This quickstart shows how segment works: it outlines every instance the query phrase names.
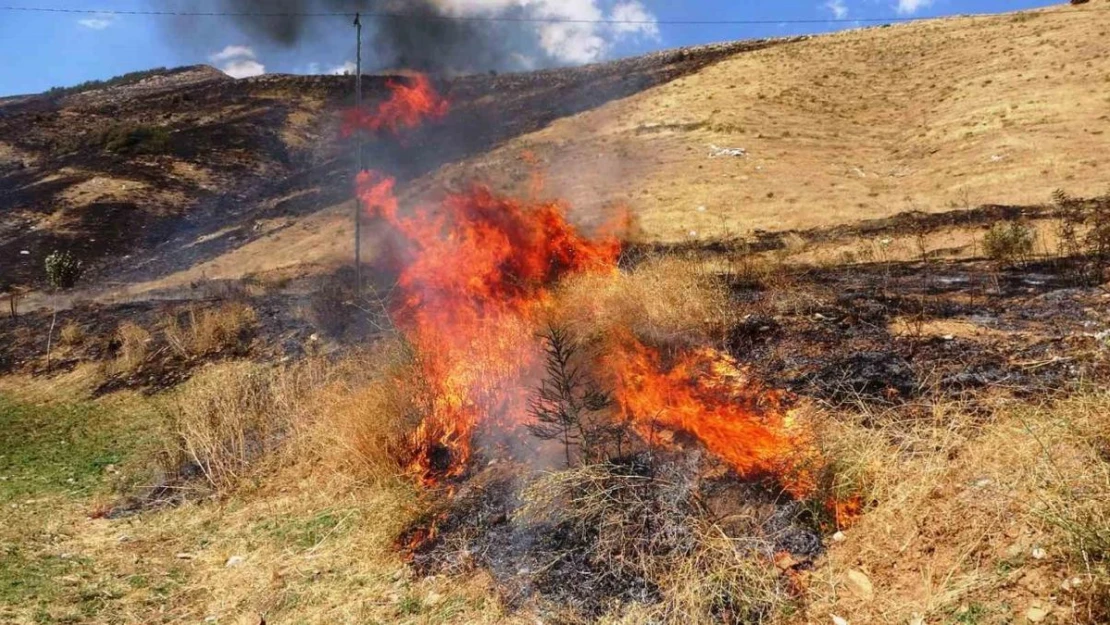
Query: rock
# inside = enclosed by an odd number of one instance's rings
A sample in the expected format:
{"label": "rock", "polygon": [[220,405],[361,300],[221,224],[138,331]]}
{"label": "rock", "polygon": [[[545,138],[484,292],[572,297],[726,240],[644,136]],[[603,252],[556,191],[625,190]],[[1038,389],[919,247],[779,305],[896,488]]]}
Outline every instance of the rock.
{"label": "rock", "polygon": [[873,586],[868,576],[861,571],[853,569],[848,571],[846,575],[848,588],[859,598],[870,603],[874,598],[874,591]]}
{"label": "rock", "polygon": [[228,568],[231,568],[242,564],[245,560],[244,556],[234,555],[229,558],[224,565]]}
{"label": "rock", "polygon": [[1031,623],[1038,623],[1044,621],[1051,611],[1050,607],[1039,604],[1035,604],[1027,610],[1025,615],[1027,620]]}

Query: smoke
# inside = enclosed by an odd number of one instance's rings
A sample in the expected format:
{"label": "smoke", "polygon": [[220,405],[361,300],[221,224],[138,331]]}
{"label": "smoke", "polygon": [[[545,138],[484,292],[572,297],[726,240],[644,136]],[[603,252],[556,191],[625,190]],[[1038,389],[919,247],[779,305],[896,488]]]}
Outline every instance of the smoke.
{"label": "smoke", "polygon": [[[412,69],[434,72],[470,72],[492,70],[521,70],[598,61],[607,57],[617,43],[632,39],[659,38],[653,16],[639,0],[272,0],[262,3],[255,0],[194,0],[190,10],[237,13],[214,26],[209,17],[180,17],[170,31],[179,42],[192,46],[208,46],[208,52],[232,44],[247,43],[268,59],[272,56],[307,67],[314,63],[337,67],[353,60],[349,19],[339,16],[330,17],[310,14],[362,12],[364,31],[364,59],[369,69]],[[604,20],[631,20],[636,23],[606,24]]]}

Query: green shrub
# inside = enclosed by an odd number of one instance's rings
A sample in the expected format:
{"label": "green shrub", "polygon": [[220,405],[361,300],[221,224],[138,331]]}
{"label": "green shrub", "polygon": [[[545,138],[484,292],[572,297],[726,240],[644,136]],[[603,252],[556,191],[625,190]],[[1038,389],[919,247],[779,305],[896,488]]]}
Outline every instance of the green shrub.
{"label": "green shrub", "polygon": [[985,254],[990,258],[997,261],[1009,264],[1026,260],[1032,255],[1036,233],[1034,229],[1020,222],[1002,222],[994,224],[984,237],[983,244]]}
{"label": "green shrub", "polygon": [[45,264],[47,279],[50,286],[56,289],[68,289],[76,285],[84,272],[83,263],[75,257],[68,251],[63,252],[55,251],[45,258]]}
{"label": "green shrub", "polygon": [[140,125],[121,125],[108,130],[103,137],[103,147],[107,151],[119,154],[165,154],[170,148],[170,132],[164,127]]}

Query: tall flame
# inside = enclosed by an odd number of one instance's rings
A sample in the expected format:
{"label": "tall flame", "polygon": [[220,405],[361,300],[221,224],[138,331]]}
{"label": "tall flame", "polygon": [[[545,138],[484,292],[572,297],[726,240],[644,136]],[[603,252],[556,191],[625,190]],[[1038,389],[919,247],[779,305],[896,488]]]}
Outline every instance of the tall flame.
{"label": "tall flame", "polygon": [[380,218],[400,243],[397,253],[399,299],[394,309],[395,320],[420,355],[424,375],[436,398],[431,412],[418,429],[414,441],[414,467],[425,480],[460,473],[465,467],[476,426],[484,422],[513,430],[525,418],[529,389],[538,372],[539,356],[534,335],[540,318],[551,300],[551,287],[566,275],[614,271],[620,246],[616,238],[586,239],[566,221],[564,207],[557,202],[524,202],[499,196],[477,184],[465,193],[451,194],[434,210],[420,206],[409,216],[399,215],[393,179],[371,171],[359,176],[359,197],[370,216]]}
{"label": "tall flame", "polygon": [[[420,206],[401,214],[393,178],[377,172],[364,172],[358,176],[358,196],[368,216],[378,221],[390,236],[399,294],[393,309],[394,321],[415,349],[424,376],[435,400],[411,440],[411,467],[425,483],[460,474],[466,469],[474,439],[481,428],[520,433],[527,418],[528,397],[542,373],[542,357],[535,335],[553,299],[553,288],[562,279],[571,275],[616,273],[621,246],[616,236],[586,237],[568,222],[563,203],[502,197],[481,184],[447,196],[436,207]],[[628,335],[614,339],[608,354],[599,363],[611,377],[619,412],[646,440],[676,439],[679,432],[693,436],[744,477],[774,476],[793,495],[804,496],[816,487],[804,467],[815,453],[806,428],[785,408],[784,395],[748,380],[735,361],[709,348],[682,353],[667,367],[661,354]],[[411,85],[391,84],[392,97],[375,110],[348,113],[345,128],[397,131],[446,114],[448,104],[435,93],[426,77],[417,77]]]}

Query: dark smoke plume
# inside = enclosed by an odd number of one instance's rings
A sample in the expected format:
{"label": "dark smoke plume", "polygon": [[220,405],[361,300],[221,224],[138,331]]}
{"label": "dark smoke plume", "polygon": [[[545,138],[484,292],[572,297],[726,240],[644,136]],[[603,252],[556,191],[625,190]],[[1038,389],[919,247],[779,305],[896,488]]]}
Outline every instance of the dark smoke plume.
{"label": "dark smoke plume", "polygon": [[[305,14],[310,13],[363,13],[365,58],[368,69],[405,68],[436,72],[453,72],[514,69],[518,63],[517,53],[534,48],[525,30],[527,25],[517,22],[494,22],[442,19],[449,16],[436,0],[265,0],[197,0],[192,8],[233,13]],[[349,19],[298,15],[237,15],[230,18],[238,30],[249,36],[252,42],[265,43],[284,49],[321,46],[326,41],[347,41],[351,36]],[[178,22],[177,35],[194,40],[199,35],[204,37],[202,25],[193,19]],[[403,15],[395,18],[384,14]]]}

